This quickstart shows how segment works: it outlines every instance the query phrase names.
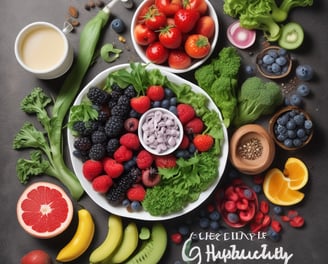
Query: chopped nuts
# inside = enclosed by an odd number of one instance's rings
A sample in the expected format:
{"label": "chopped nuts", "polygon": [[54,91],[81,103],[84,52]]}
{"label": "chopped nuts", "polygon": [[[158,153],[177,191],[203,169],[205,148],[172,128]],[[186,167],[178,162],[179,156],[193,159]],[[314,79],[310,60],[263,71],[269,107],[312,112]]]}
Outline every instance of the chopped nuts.
{"label": "chopped nuts", "polygon": [[238,147],[238,152],[241,157],[241,158],[249,160],[254,160],[262,156],[263,147],[260,140],[258,138],[254,137],[253,137],[239,146]]}

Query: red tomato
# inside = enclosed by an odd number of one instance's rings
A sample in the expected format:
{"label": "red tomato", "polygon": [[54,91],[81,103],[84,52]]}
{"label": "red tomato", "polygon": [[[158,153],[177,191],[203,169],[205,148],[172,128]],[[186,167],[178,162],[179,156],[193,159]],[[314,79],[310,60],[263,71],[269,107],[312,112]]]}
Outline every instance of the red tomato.
{"label": "red tomato", "polygon": [[163,64],[167,59],[169,54],[167,49],[159,42],[156,42],[149,45],[146,50],[146,55],[148,59],[152,62],[156,64]]}
{"label": "red tomato", "polygon": [[203,35],[210,39],[214,36],[215,30],[215,24],[213,18],[209,16],[202,16],[198,21],[195,28],[195,33]]}
{"label": "red tomato", "polygon": [[149,29],[146,25],[142,24],[137,24],[134,29],[134,38],[136,42],[140,45],[144,46],[149,45],[149,44],[154,42],[157,38],[157,34],[153,31]]}
{"label": "red tomato", "polygon": [[157,7],[155,5],[151,5],[153,6],[150,6],[147,12],[144,17],[145,25],[152,30],[157,30],[166,25],[166,16],[163,12],[159,11]]}
{"label": "red tomato", "polygon": [[199,34],[191,34],[187,39],[185,43],[185,50],[188,55],[193,58],[199,59],[203,58],[209,54],[211,46],[209,41],[207,37]]}
{"label": "red tomato", "polygon": [[187,1],[186,9],[194,9],[198,11],[201,15],[205,15],[208,9],[208,6],[205,0],[191,0]]}
{"label": "red tomato", "polygon": [[168,63],[171,68],[178,69],[184,69],[188,68],[191,64],[192,61],[190,56],[189,56],[182,50],[172,50],[169,55],[168,59]]}
{"label": "red tomato", "polygon": [[52,262],[50,256],[45,251],[41,250],[33,250],[29,252],[21,258],[21,264],[51,264]]}
{"label": "red tomato", "polygon": [[174,20],[177,28],[180,29],[181,32],[185,33],[189,32],[193,29],[197,22],[200,16],[198,12],[192,9],[180,9],[175,13],[174,18]]}
{"label": "red tomato", "polygon": [[182,1],[180,0],[155,0],[155,4],[158,8],[161,11],[168,16],[172,16],[173,15],[181,8],[182,8]]}
{"label": "red tomato", "polygon": [[163,45],[165,47],[170,49],[174,49],[179,48],[182,42],[182,35],[179,29],[173,26],[168,26],[160,30],[159,39],[159,40]]}

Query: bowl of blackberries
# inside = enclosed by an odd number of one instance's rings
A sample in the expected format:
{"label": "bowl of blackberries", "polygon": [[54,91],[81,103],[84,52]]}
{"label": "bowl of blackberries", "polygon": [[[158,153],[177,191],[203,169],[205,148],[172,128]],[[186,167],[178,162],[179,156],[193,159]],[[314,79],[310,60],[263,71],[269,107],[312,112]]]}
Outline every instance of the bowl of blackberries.
{"label": "bowl of blackberries", "polygon": [[301,148],[307,145],[311,140],[313,136],[313,123],[308,113],[302,109],[298,107],[294,106],[288,106],[283,108],[273,115],[269,122],[269,130],[272,137],[278,146],[286,150],[296,150]]}
{"label": "bowl of blackberries", "polygon": [[278,46],[270,46],[265,48],[258,54],[256,58],[256,62],[257,68],[260,74],[269,79],[277,79],[286,77],[291,71],[292,67],[292,60],[288,51]]}

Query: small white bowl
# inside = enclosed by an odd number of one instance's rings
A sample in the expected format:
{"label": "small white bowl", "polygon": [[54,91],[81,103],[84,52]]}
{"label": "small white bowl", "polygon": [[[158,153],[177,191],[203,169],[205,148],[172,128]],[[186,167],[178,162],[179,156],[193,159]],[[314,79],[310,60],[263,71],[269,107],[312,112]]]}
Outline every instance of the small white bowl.
{"label": "small white bowl", "polygon": [[[202,59],[192,59],[192,64],[188,68],[182,69],[176,69],[169,67],[167,63],[165,64],[156,64],[156,67],[170,72],[177,73],[182,73],[190,71],[195,69],[200,66],[210,57],[214,50],[216,46],[218,40],[219,32],[219,21],[215,10],[211,3],[207,0],[205,0],[208,6],[208,15],[212,17],[214,21],[215,25],[215,30],[213,38],[210,41],[211,47],[210,51],[208,55]],[[151,65],[151,61],[147,57],[145,53],[145,47],[141,46],[142,45],[137,44],[134,38],[134,29],[138,21],[138,17],[140,16],[140,12],[144,9],[145,6],[149,6],[154,3],[154,0],[144,0],[138,7],[136,11],[133,16],[131,24],[131,37],[134,48],[139,56],[142,60],[144,62]]]}
{"label": "small white bowl", "polygon": [[[183,128],[182,124],[176,115],[168,110],[167,109],[158,107],[159,108],[152,108],[144,113],[141,117],[139,121],[138,132],[139,139],[142,145],[146,150],[152,154],[156,155],[161,156],[167,155],[172,153],[178,148],[182,141],[183,137]],[[167,117],[174,123],[171,126],[177,127],[176,132],[179,132],[171,138],[173,142],[171,145],[168,139],[161,138],[163,142],[159,142],[158,134],[162,133],[160,131],[163,126],[166,133],[167,129],[166,125],[160,126],[159,123],[164,122]],[[149,125],[154,129],[151,134],[153,143],[147,142],[147,139],[145,137],[145,132],[144,128],[145,124],[150,118],[153,121]],[[160,114],[158,122],[153,119],[157,118],[154,116]],[[162,145],[164,149],[160,147]]]}

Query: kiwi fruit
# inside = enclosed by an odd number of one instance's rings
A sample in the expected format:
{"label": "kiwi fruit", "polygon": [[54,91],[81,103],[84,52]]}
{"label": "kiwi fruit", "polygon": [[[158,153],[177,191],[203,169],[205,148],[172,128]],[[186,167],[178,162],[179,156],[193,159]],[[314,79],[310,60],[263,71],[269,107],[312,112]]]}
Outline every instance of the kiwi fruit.
{"label": "kiwi fruit", "polygon": [[149,264],[158,263],[160,259],[161,259],[165,252],[167,244],[167,233],[165,228],[162,224],[158,223],[155,223],[152,227],[151,232],[151,236],[149,240],[145,240],[142,245],[139,251],[129,259],[126,263],[127,264]]}
{"label": "kiwi fruit", "polygon": [[299,24],[294,22],[290,22],[283,26],[281,30],[281,33],[280,37],[278,41],[279,46],[285,49],[292,50],[298,48],[303,42],[304,37],[304,33],[303,29]]}

